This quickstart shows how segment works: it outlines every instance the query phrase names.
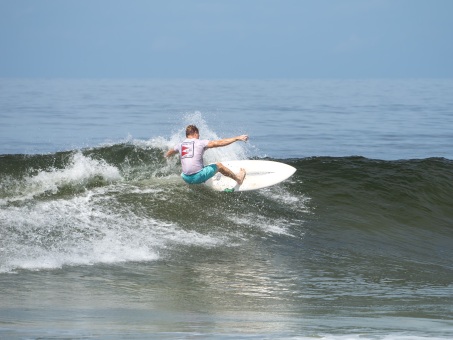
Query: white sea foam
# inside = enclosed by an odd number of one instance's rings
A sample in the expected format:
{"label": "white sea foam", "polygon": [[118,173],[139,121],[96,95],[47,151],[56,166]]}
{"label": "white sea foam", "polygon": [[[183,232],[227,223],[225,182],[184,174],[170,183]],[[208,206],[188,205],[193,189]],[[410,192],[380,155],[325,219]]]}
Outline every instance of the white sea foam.
{"label": "white sea foam", "polygon": [[277,185],[272,187],[261,189],[260,193],[264,195],[266,198],[281,204],[284,204],[290,207],[293,211],[297,211],[308,214],[312,212],[311,211],[308,205],[311,199],[310,197],[300,194],[294,195],[281,186]]}
{"label": "white sea foam", "polygon": [[5,187],[7,183],[11,189],[3,190],[8,193],[7,197],[0,200],[0,205],[5,205],[10,202],[27,200],[32,199],[36,196],[44,194],[57,194],[64,186],[70,186],[76,188],[83,189],[92,181],[98,179],[111,183],[119,181],[123,179],[118,168],[109,164],[102,160],[96,160],[84,155],[80,151],[71,156],[67,165],[63,168],[52,168],[40,170],[35,174],[30,175],[20,180],[11,178],[5,179],[2,183]]}
{"label": "white sea foam", "polygon": [[255,214],[248,214],[244,215],[227,217],[236,224],[245,226],[249,228],[257,229],[270,234],[276,234],[292,236],[289,232],[287,228],[289,224],[287,220],[281,219],[273,219],[268,217],[262,216],[258,216]]}
{"label": "white sea foam", "polygon": [[0,219],[5,227],[0,230],[0,247],[2,254],[0,261],[0,272],[10,272],[19,269],[37,270],[59,268],[68,265],[90,265],[100,263],[118,263],[130,261],[153,261],[159,259],[161,250],[178,245],[212,247],[221,244],[226,240],[219,236],[183,230],[176,224],[155,219],[140,213],[135,213],[125,206],[116,204],[116,199],[110,195],[107,188],[99,188],[73,198],[39,202],[33,205],[3,207],[0,211]]}
{"label": "white sea foam", "polygon": [[83,155],[80,151],[71,156],[71,159],[68,165],[62,169],[54,169],[41,171],[36,175],[31,177],[26,180],[28,186],[32,187],[36,193],[40,193],[49,191],[55,194],[62,185],[77,185],[84,186],[92,179],[97,176],[102,178],[107,181],[112,182],[117,181],[122,179],[119,170],[115,167],[108,164],[102,160],[95,160]]}

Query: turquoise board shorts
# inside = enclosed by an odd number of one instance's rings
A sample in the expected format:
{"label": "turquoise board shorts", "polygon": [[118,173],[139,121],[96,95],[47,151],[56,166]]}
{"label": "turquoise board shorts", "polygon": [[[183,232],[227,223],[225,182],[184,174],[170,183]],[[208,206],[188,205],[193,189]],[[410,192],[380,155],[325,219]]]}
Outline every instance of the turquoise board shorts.
{"label": "turquoise board shorts", "polygon": [[183,173],[182,172],[181,176],[186,183],[191,184],[200,184],[205,182],[209,179],[215,175],[218,169],[216,164],[212,164],[205,166],[203,169],[196,173],[191,175],[187,175]]}

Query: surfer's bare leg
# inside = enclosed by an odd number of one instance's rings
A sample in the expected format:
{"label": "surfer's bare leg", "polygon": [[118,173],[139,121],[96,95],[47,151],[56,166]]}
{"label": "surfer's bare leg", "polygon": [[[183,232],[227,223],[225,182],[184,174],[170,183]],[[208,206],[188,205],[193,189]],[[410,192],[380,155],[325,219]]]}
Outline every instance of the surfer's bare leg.
{"label": "surfer's bare leg", "polygon": [[234,180],[240,185],[242,184],[244,179],[246,175],[245,169],[241,168],[238,174],[236,174],[226,167],[221,163],[216,163],[218,170],[223,175],[233,179]]}

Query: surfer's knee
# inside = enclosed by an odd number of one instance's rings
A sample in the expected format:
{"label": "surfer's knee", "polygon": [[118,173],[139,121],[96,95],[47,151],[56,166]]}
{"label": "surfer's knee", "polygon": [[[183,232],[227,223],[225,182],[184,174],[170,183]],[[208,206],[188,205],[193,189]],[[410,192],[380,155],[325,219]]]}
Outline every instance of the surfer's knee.
{"label": "surfer's knee", "polygon": [[217,171],[222,173],[223,175],[226,171],[226,168],[222,163],[218,162],[216,163],[217,169]]}

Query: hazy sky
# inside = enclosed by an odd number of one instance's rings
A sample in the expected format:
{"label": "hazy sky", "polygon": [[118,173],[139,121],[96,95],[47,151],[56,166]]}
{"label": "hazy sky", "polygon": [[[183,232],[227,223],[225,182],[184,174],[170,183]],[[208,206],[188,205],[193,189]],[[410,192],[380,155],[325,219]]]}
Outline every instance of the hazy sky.
{"label": "hazy sky", "polygon": [[453,77],[453,0],[31,0],[0,0],[0,77],[103,77],[212,78],[349,78]]}

